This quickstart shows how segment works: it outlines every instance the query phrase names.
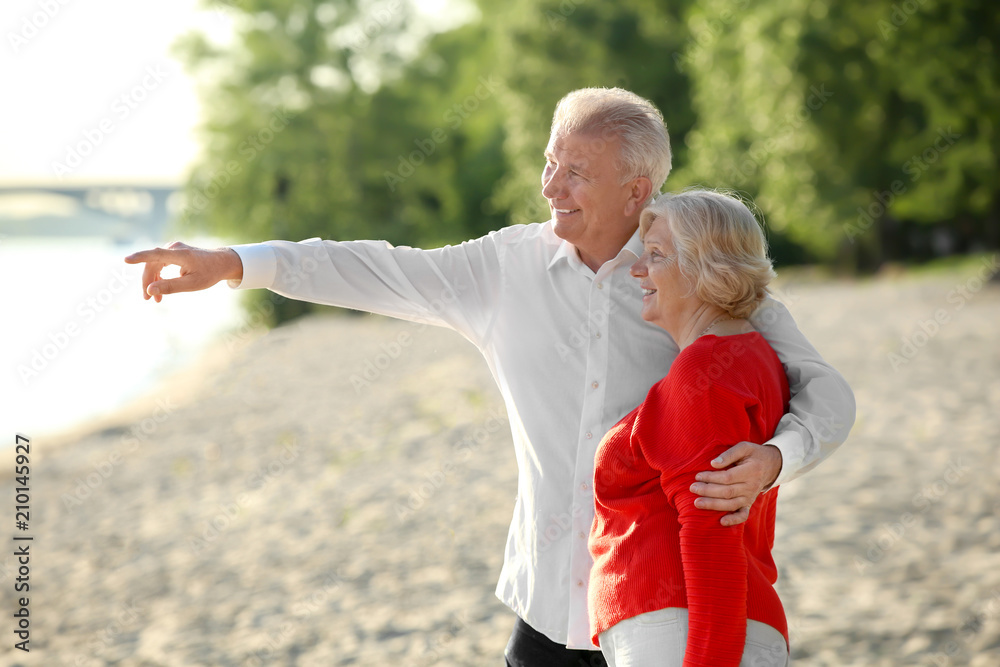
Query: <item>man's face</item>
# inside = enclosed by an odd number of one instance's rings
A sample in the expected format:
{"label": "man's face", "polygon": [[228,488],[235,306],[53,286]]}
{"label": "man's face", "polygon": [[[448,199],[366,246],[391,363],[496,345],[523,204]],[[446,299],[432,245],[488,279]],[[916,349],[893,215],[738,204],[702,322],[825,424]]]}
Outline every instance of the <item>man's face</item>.
{"label": "man's face", "polygon": [[631,184],[622,185],[616,166],[620,143],[617,137],[604,138],[593,133],[571,133],[552,136],[545,151],[546,163],[542,176],[542,194],[548,201],[553,218],[555,235],[575,245],[585,262],[589,256],[614,255],[621,248],[623,233],[626,239],[635,228],[637,219],[635,207],[629,205]]}

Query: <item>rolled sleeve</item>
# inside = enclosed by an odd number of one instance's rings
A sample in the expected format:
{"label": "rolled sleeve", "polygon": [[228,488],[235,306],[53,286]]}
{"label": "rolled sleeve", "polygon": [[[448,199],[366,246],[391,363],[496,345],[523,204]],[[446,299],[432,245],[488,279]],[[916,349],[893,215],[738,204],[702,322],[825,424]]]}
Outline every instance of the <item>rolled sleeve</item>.
{"label": "rolled sleeve", "polygon": [[772,445],[780,450],[782,457],[782,469],[772,485],[767,488],[783,484],[796,476],[798,471],[805,465],[805,450],[802,435],[795,429],[795,425],[786,424],[785,429],[778,432],[765,444]]}
{"label": "rolled sleeve", "polygon": [[233,289],[268,289],[273,285],[277,271],[277,259],[273,248],[264,243],[256,243],[231,246],[240,258],[243,268],[243,275],[242,280],[230,280],[226,283]]}

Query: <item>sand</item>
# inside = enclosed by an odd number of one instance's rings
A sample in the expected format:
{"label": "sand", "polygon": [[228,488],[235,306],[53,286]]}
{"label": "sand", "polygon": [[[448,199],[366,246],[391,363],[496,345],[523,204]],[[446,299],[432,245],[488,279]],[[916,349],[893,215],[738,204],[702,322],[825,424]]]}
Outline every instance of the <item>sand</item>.
{"label": "sand", "polygon": [[[516,468],[501,399],[476,349],[453,332],[370,316],[315,315],[267,333],[242,331],[220,342],[208,359],[113,418],[64,436],[32,441],[31,653],[13,650],[16,564],[12,547],[0,559],[1,665],[242,666],[271,665],[499,665],[514,616],[493,595],[516,489]],[[820,280],[801,275],[784,278],[781,293],[809,338],[853,384],[859,418],[847,444],[818,468],[781,488],[775,557],[780,566],[779,590],[790,619],[793,659],[799,666],[1000,665],[1000,344],[1000,286],[980,284],[968,268],[929,275],[857,281]],[[7,473],[0,481],[0,497],[12,499],[14,482]]]}

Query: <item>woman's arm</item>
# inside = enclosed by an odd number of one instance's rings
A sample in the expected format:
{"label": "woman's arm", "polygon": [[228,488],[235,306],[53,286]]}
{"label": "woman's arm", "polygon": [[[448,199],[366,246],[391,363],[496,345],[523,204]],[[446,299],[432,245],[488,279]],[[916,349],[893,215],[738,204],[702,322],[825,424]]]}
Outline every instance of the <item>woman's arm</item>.
{"label": "woman's arm", "polygon": [[695,508],[693,502],[697,496],[688,489],[693,478],[692,474],[673,476],[666,491],[678,510],[680,526],[680,547],[687,596],[689,625],[684,667],[739,667],[744,650],[747,622],[747,561],[743,543],[744,524],[728,527],[720,525],[716,512]]}
{"label": "woman's arm", "polygon": [[747,620],[747,563],[743,540],[745,525],[722,526],[717,512],[695,508],[694,501],[699,497],[690,490],[697,473],[728,448],[730,442],[748,438],[750,431],[750,422],[743,399],[712,386],[698,385],[698,371],[711,361],[711,355],[690,350],[680,356],[671,370],[665,390],[655,398],[652,391],[640,410],[633,435],[648,463],[659,472],[661,487],[669,502],[677,509],[680,526],[680,545],[689,616],[688,639],[684,667],[738,667],[744,650]]}

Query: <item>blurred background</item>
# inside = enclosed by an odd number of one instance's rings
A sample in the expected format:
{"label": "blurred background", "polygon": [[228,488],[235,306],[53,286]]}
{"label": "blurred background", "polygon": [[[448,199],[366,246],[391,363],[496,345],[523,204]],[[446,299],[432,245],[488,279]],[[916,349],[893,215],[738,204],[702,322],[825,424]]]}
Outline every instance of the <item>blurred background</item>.
{"label": "blurred background", "polygon": [[[855,386],[860,410],[850,448],[787,493],[799,499],[786,518],[784,590],[802,665],[1000,664],[1000,550],[997,494],[1000,374],[996,327],[1000,320],[1000,11],[987,0],[879,0],[874,2],[674,0],[387,0],[163,2],[8,0],[0,11],[0,91],[0,281],[10,317],[0,332],[2,437],[23,433],[53,442],[42,525],[53,538],[50,581],[64,583],[41,622],[57,664],[492,664],[510,628],[508,614],[492,596],[516,473],[504,430],[448,483],[420,500],[422,530],[398,518],[398,507],[456,455],[452,446],[484,423],[501,404],[486,372],[455,386],[441,369],[485,368],[456,340],[368,317],[333,317],[330,309],[222,287],[155,304],[141,300],[140,271],[120,261],[130,252],[179,239],[204,247],[280,238],[385,239],[397,245],[436,247],[549,216],[538,184],[553,106],[569,90],[587,86],[623,86],[656,103],[666,118],[675,155],[667,190],[699,185],[736,189],[757,201],[781,278],[777,291],[813,342]],[[348,565],[272,586],[266,570],[250,583],[217,562],[193,590],[171,579],[177,567],[206,560],[172,521],[209,522],[247,488],[300,516],[319,511],[306,489],[336,509],[337,524],[308,544],[338,553]],[[400,630],[400,591],[390,586],[376,596],[378,566],[330,544],[348,535],[379,553],[406,528],[413,533],[382,568],[413,579],[411,625]],[[173,600],[169,610],[130,612],[122,596],[93,617],[92,599],[119,574],[124,582],[159,582],[144,600]],[[257,568],[262,554],[248,547],[274,520],[252,512],[219,543],[237,571]],[[277,599],[304,586],[325,593],[294,626],[319,632],[310,639],[278,632],[289,611]],[[257,465],[284,460],[290,443],[306,443],[327,454],[293,458],[297,483],[262,484]],[[155,621],[184,616],[202,593],[232,600],[232,621]],[[322,635],[323,621],[377,617],[344,646]],[[450,535],[449,558],[407,561],[428,533]],[[205,653],[203,643],[171,648],[184,635],[241,637],[236,646]],[[363,372],[403,335],[420,339],[371,378]],[[310,369],[321,357],[330,380],[303,388],[289,369]],[[434,617],[417,601],[481,595]],[[459,394],[427,403],[429,375]],[[387,497],[361,483],[361,470],[391,487]],[[267,650],[238,648],[268,632]],[[803,568],[824,552],[823,576]],[[108,636],[109,619],[124,614],[123,629]],[[847,598],[856,605],[839,617],[829,612]],[[150,441],[159,453],[137,455],[135,444]],[[484,519],[468,492],[497,514]],[[358,374],[379,388],[359,391]],[[368,418],[377,432],[354,432]],[[72,580],[92,582],[67,595]]]}
{"label": "blurred background", "polygon": [[[508,224],[547,218],[537,181],[552,108],[565,92],[583,86],[622,86],[652,100],[665,114],[676,155],[669,190],[695,184],[736,189],[755,199],[763,214],[778,267],[808,264],[854,275],[994,250],[1000,245],[1000,85],[997,11],[986,1],[838,3],[809,0],[777,3],[702,1],[595,3],[582,0],[394,0],[363,2],[190,2],[134,4],[111,0],[82,5],[27,1],[7,2],[1,16],[6,37],[0,81],[9,95],[0,127],[0,249],[5,283],[32,272],[34,292],[13,290],[15,312],[62,300],[78,321],[67,321],[60,308],[33,309],[30,321],[6,333],[19,373],[2,398],[14,400],[37,385],[57,394],[71,376],[98,376],[82,357],[104,357],[100,348],[60,345],[63,338],[97,339],[102,325],[156,329],[153,312],[191,319],[182,329],[191,340],[157,334],[127,363],[131,379],[147,376],[135,370],[192,350],[236,315],[229,295],[204,295],[154,311],[113,292],[95,307],[84,296],[119,286],[107,269],[86,275],[94,260],[179,238],[210,243],[309,238],[375,238],[427,248],[462,241]],[[317,307],[285,301],[266,315],[271,325]],[[97,408],[84,399],[52,420],[67,422]],[[104,365],[119,386],[130,382]],[[73,262],[84,247],[91,262]]]}

